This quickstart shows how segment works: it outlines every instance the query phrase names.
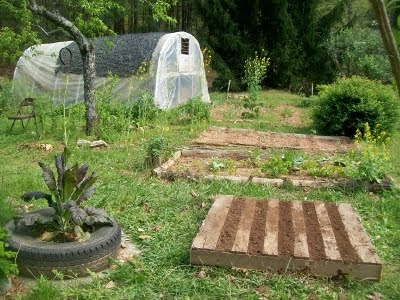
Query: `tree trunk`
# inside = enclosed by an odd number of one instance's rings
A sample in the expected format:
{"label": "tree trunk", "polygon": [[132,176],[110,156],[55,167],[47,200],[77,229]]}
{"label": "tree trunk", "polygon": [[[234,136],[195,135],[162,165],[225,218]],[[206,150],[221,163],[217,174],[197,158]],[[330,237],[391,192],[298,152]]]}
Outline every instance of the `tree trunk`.
{"label": "tree trunk", "polygon": [[34,13],[48,20],[67,31],[77,44],[81,54],[83,62],[84,95],[86,124],[86,134],[88,135],[92,134],[97,124],[97,116],[95,104],[94,77],[95,79],[95,53],[93,45],[73,23],[62,16],[57,12],[48,11],[45,7],[37,4],[35,0],[29,0],[29,4],[28,8]]}
{"label": "tree trunk", "polygon": [[139,13],[138,10],[138,0],[134,0],[133,3],[133,19],[134,17],[133,26],[133,32],[137,32],[138,30]]}
{"label": "tree trunk", "polygon": [[85,107],[86,129],[86,134],[89,135],[94,132],[97,122],[97,116],[95,102],[95,92],[94,88],[95,70],[95,54],[94,49],[91,43],[88,50],[83,53],[81,52],[83,63],[83,67],[84,91]]}
{"label": "tree trunk", "polygon": [[378,23],[384,45],[390,61],[392,72],[395,78],[396,83],[398,92],[400,97],[400,57],[390,24],[385,5],[382,0],[370,0],[372,7]]}

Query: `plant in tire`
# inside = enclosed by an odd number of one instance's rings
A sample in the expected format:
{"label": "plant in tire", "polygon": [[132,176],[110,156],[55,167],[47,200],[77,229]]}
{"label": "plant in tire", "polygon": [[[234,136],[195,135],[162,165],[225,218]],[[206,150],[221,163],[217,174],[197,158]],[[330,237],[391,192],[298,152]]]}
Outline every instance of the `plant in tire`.
{"label": "plant in tire", "polygon": [[63,242],[74,241],[84,241],[90,238],[90,233],[99,227],[106,225],[112,225],[112,220],[104,210],[92,207],[82,207],[83,202],[91,197],[95,190],[97,177],[96,173],[88,173],[88,164],[79,165],[75,164],[70,167],[68,165],[69,150],[65,147],[63,153],[55,157],[55,164],[57,172],[57,178],[51,168],[43,163],[39,162],[44,180],[51,194],[40,192],[30,192],[26,193],[22,196],[22,200],[29,201],[33,199],[46,199],[53,212],[48,215],[33,212],[16,218],[15,221],[16,226],[21,226],[30,227],[33,233],[40,235],[42,240]]}

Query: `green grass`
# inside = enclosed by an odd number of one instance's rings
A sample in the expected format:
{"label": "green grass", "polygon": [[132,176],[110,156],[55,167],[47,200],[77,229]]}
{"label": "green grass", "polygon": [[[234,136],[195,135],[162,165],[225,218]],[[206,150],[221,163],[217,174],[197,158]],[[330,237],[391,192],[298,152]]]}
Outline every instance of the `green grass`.
{"label": "green grass", "polygon": [[[82,286],[57,288],[50,282],[42,281],[27,297],[34,299],[265,299],[269,294],[269,299],[337,299],[339,295],[345,295],[349,299],[364,299],[375,292],[383,294],[386,299],[400,299],[400,268],[400,204],[398,191],[371,194],[361,189],[350,190],[277,188],[259,185],[224,182],[193,182],[181,180],[170,183],[165,182],[151,176],[151,171],[144,165],[145,143],[152,136],[163,135],[168,142],[169,148],[164,154],[169,155],[175,147],[186,145],[203,130],[211,125],[224,126],[236,126],[266,130],[310,132],[306,127],[296,129],[281,123],[279,118],[268,112],[271,122],[236,122],[229,120],[179,124],[171,125],[166,117],[161,117],[151,124],[135,130],[118,138],[106,149],[91,150],[74,146],[76,137],[85,138],[83,134],[74,131],[69,142],[73,152],[72,160],[89,163],[91,169],[99,174],[99,186],[94,196],[88,204],[104,208],[118,220],[124,231],[144,253],[131,263],[118,267],[107,277]],[[288,200],[319,200],[329,202],[349,202],[354,206],[377,248],[378,253],[385,263],[382,281],[378,283],[360,282],[350,280],[340,281],[313,278],[302,275],[268,273],[255,271],[244,271],[225,268],[189,266],[190,245],[216,194],[231,194],[243,196],[270,197]],[[0,120],[0,223],[4,223],[13,215],[14,209],[25,204],[19,198],[24,192],[34,190],[45,190],[37,163],[40,159],[49,163],[61,147],[62,135],[61,128],[53,132],[49,128],[50,124],[44,124],[48,131],[38,140],[31,127],[24,133],[19,127],[11,134],[6,133],[10,123],[3,116]],[[277,91],[263,92],[263,105],[272,109],[278,105],[287,104],[300,107],[300,97]],[[46,152],[35,147],[38,143],[51,143],[54,147],[53,151]],[[393,158],[399,157],[400,152],[395,136],[391,149]],[[213,94],[216,106],[223,104],[225,95]],[[399,177],[400,165],[393,159],[396,169],[393,175]],[[116,287],[107,290],[106,285],[111,279]],[[139,240],[141,234],[150,235],[151,239]],[[301,108],[306,117],[310,108]],[[37,202],[34,207],[44,206],[45,202]],[[145,229],[145,233],[139,232],[139,228]]]}

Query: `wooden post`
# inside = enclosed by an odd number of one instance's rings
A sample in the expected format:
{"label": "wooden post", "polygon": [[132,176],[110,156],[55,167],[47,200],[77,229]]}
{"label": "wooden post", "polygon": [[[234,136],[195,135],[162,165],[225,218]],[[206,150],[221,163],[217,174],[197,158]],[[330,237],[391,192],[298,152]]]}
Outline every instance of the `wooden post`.
{"label": "wooden post", "polygon": [[229,94],[231,82],[231,80],[229,80],[228,85],[226,99],[227,102],[228,100]]}
{"label": "wooden post", "polygon": [[313,96],[314,92],[314,87],[312,82],[311,84],[311,96]]}

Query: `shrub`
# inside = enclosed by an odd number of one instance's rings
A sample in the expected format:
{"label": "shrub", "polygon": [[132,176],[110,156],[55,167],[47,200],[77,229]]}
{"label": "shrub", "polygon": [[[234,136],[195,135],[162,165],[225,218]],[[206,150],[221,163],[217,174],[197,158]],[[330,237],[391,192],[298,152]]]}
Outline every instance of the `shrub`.
{"label": "shrub", "polygon": [[182,118],[189,120],[193,122],[200,121],[208,121],[210,118],[210,105],[202,100],[200,97],[193,97],[195,98],[191,98],[185,103],[179,107],[179,114],[180,112]]}
{"label": "shrub", "polygon": [[14,252],[8,251],[6,249],[6,244],[5,242],[7,238],[7,232],[4,228],[0,227],[0,281],[5,278],[9,276],[17,273],[17,267],[13,261],[14,258],[16,254]]}
{"label": "shrub", "polygon": [[155,136],[150,139],[147,144],[147,157],[160,156],[162,152],[166,146],[166,142],[164,138],[161,136]]}
{"label": "shrub", "polygon": [[262,81],[266,76],[267,68],[269,64],[269,58],[266,57],[264,51],[259,54],[256,52],[254,56],[246,60],[244,68],[244,76],[243,80],[247,87],[249,93],[249,97],[244,100],[243,107],[250,111],[243,112],[242,115],[243,118],[255,118],[259,116],[259,105],[258,103],[259,93],[262,87],[261,86]]}
{"label": "shrub", "polygon": [[357,129],[363,131],[365,122],[369,124],[374,134],[379,134],[378,130],[383,131],[389,134],[396,128],[399,116],[399,109],[397,96],[391,88],[380,83],[356,76],[349,78],[344,78],[337,80],[334,84],[319,86],[320,92],[317,102],[313,109],[312,118],[317,131],[324,134],[335,135],[343,135],[352,137],[356,134]]}

